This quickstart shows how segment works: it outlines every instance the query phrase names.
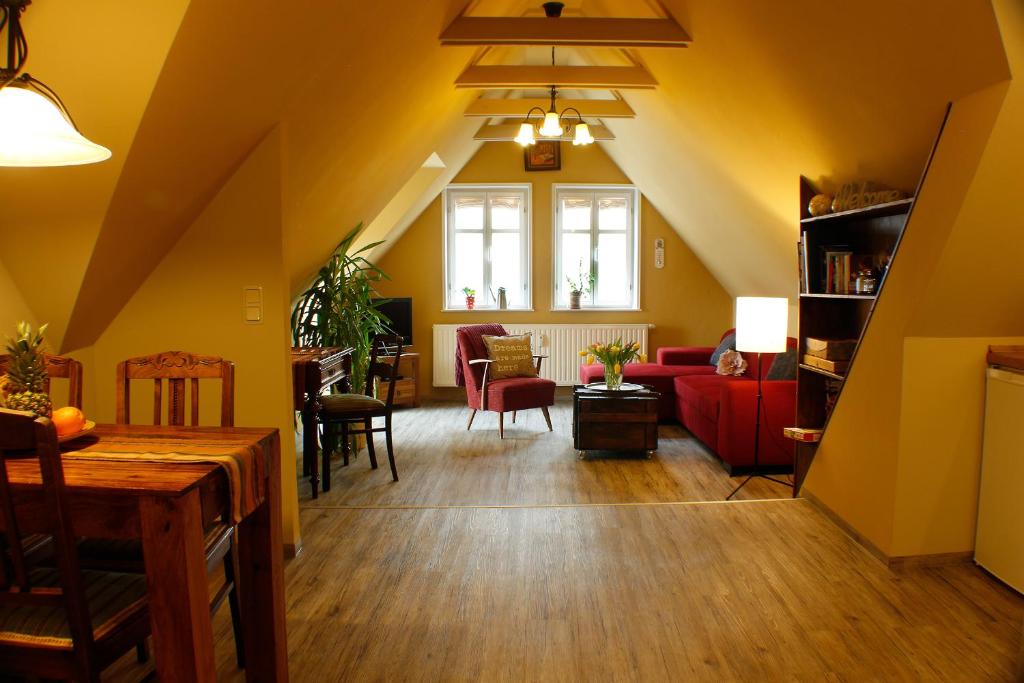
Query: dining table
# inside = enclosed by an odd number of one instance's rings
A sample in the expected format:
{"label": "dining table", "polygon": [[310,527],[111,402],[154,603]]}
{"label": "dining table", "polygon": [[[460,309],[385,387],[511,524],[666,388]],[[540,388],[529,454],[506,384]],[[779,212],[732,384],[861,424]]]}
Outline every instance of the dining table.
{"label": "dining table", "polygon": [[[283,568],[280,462],[280,436],[277,429],[229,427],[180,427],[129,425],[97,425],[90,434],[61,445],[63,466],[75,534],[80,537],[141,540],[146,571],[156,671],[161,681],[216,681],[207,569],[204,547],[204,529],[220,519],[232,519],[237,527],[238,584],[247,681],[288,681]],[[27,533],[31,533],[32,505],[43,506],[41,479],[36,461],[8,461],[8,472],[19,510],[26,509]]]}

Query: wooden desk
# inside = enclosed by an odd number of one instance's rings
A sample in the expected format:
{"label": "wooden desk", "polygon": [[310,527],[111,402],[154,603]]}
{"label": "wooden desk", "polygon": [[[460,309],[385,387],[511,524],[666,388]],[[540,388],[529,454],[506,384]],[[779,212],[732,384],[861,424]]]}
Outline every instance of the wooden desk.
{"label": "wooden desk", "polygon": [[293,408],[302,413],[303,435],[303,474],[310,477],[313,498],[317,498],[320,485],[319,460],[317,456],[318,446],[318,418],[321,394],[335,383],[342,382],[342,392],[350,391],[349,379],[352,373],[352,349],[339,347],[292,347],[291,354],[293,377]]}
{"label": "wooden desk", "polygon": [[[76,535],[100,538],[141,538],[144,552],[157,672],[161,681],[211,681],[216,679],[204,546],[204,523],[222,516],[230,504],[229,485],[224,471],[216,464],[190,463],[99,462],[65,457],[64,472]],[[183,453],[210,443],[261,447],[266,495],[238,526],[238,588],[241,604],[248,681],[288,681],[281,527],[280,436],[276,429],[197,427],[159,427],[135,425],[98,425],[93,435],[64,445],[63,452],[101,450],[115,443],[137,445],[142,452],[148,445],[180,442]],[[25,534],[45,530],[31,528],[31,506],[42,505],[42,489],[36,461],[8,461],[8,470],[19,508],[30,512],[20,516]]]}

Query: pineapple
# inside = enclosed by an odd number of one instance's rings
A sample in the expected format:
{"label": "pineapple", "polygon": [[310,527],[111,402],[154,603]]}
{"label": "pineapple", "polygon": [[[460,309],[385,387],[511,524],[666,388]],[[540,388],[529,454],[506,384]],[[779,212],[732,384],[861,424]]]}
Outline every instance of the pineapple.
{"label": "pineapple", "polygon": [[48,379],[43,348],[43,336],[47,326],[43,325],[35,334],[28,323],[22,322],[17,327],[17,339],[9,339],[7,349],[9,356],[7,372],[3,382],[4,401],[8,409],[31,412],[38,416],[50,417],[52,410],[52,405],[47,391]]}

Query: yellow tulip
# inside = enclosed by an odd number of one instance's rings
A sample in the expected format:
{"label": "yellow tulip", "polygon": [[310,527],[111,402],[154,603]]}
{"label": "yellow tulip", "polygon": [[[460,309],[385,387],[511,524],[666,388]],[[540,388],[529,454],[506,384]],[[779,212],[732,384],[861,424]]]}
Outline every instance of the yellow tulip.
{"label": "yellow tulip", "polygon": [[647,363],[647,354],[640,354],[639,358],[641,363]]}
{"label": "yellow tulip", "polygon": [[614,367],[613,368],[614,373],[617,374],[621,373],[621,366],[619,363],[615,363]]}
{"label": "yellow tulip", "polygon": [[611,353],[618,353],[621,349],[617,346],[612,345],[609,349]]}
{"label": "yellow tulip", "polygon": [[579,356],[584,357],[589,354],[587,350],[581,350],[578,352]]}
{"label": "yellow tulip", "polygon": [[589,365],[593,364],[594,360],[594,356],[592,354],[588,354],[586,358],[586,364]]}

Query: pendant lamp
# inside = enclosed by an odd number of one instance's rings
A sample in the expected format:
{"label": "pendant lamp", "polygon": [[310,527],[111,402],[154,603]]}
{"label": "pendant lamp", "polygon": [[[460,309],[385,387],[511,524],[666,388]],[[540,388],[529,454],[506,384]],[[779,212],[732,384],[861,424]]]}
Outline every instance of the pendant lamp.
{"label": "pendant lamp", "polygon": [[0,69],[0,167],[45,167],[90,164],[108,159],[111,155],[110,150],[87,139],[79,132],[69,112],[57,94],[47,86],[23,71],[28,52],[27,43],[21,25],[21,15],[32,0],[0,0],[0,30],[7,29],[7,66]]}

